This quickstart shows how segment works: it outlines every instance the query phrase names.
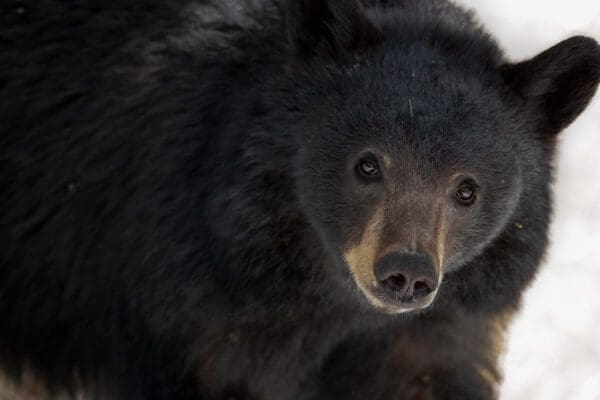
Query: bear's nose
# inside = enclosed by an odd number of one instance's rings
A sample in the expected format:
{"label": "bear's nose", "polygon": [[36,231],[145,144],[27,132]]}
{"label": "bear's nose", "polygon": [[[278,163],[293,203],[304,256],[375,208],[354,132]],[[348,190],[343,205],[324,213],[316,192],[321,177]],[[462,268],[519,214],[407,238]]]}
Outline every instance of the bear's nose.
{"label": "bear's nose", "polygon": [[408,253],[394,252],[383,257],[375,266],[375,275],[381,286],[389,292],[401,302],[410,303],[423,299],[436,290],[438,285],[438,273],[433,263],[429,257],[419,253]]}

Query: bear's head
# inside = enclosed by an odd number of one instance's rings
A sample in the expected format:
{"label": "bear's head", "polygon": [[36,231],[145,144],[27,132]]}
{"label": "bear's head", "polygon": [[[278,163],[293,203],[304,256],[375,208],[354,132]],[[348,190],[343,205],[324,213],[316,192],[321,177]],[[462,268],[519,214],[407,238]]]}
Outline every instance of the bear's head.
{"label": "bear's head", "polygon": [[[526,62],[507,63],[493,41],[462,14],[449,19],[425,14],[404,15],[405,10],[366,10],[356,1],[313,1],[290,1],[288,12],[288,30],[293,55],[287,69],[293,90],[286,101],[294,116],[293,132],[299,148],[294,162],[296,187],[302,208],[342,273],[351,278],[371,304],[387,313],[399,313],[425,308],[435,300],[438,290],[446,278],[485,251],[503,232],[525,199],[538,202],[540,207],[548,207],[551,161],[556,135],[583,111],[597,88],[600,77],[600,47],[592,38],[571,37]],[[455,20],[460,17],[467,20],[467,24]]]}

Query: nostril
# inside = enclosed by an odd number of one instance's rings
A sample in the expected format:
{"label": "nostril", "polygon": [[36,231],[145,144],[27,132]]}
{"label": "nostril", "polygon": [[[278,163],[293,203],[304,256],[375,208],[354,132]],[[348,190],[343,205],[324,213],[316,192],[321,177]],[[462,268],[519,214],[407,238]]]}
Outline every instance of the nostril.
{"label": "nostril", "polygon": [[407,281],[406,277],[402,274],[401,273],[397,273],[397,274],[392,275],[382,281],[383,284],[390,289],[394,291],[404,292],[405,289],[407,285]]}
{"label": "nostril", "polygon": [[397,275],[392,275],[392,276],[388,278],[394,285],[400,287],[400,288],[404,287],[404,286],[406,282],[406,278],[404,275],[400,274],[395,274]]}
{"label": "nostril", "polygon": [[432,290],[430,286],[426,281],[422,280],[416,280],[413,285],[413,296],[415,299],[419,299],[425,297],[430,294]]}

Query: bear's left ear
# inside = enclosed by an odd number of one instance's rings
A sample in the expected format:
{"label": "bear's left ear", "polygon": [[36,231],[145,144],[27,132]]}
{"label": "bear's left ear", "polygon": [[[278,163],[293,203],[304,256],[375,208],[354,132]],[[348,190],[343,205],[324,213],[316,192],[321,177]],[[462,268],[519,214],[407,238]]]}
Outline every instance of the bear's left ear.
{"label": "bear's left ear", "polygon": [[505,80],[509,85],[524,101],[527,107],[532,110],[539,133],[546,137],[554,135],[570,124],[586,107],[596,91],[600,77],[600,47],[594,39],[581,36],[574,36],[550,48],[529,60],[515,64],[510,64],[503,66],[501,71]]}
{"label": "bear's left ear", "polygon": [[317,55],[342,59],[360,49],[379,42],[383,35],[371,22],[366,15],[363,8],[358,0],[287,0],[287,15],[288,35],[295,57],[305,60]]}

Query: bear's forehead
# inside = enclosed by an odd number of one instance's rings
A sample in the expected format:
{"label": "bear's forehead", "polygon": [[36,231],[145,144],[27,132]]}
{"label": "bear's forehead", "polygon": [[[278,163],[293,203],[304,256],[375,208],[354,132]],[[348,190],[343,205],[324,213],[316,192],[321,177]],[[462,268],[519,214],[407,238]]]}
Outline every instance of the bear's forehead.
{"label": "bear's forehead", "polygon": [[376,51],[367,54],[349,69],[334,78],[338,81],[333,90],[326,91],[332,100],[327,101],[328,106],[323,109],[323,120],[327,121],[326,135],[330,138],[330,129],[338,133],[339,139],[335,143],[342,143],[346,140],[357,147],[370,146],[380,148],[394,157],[406,153],[421,154],[421,158],[433,161],[456,160],[467,155],[473,160],[490,152],[505,152],[518,137],[511,133],[519,129],[514,121],[516,110],[512,110],[504,97],[506,89],[499,72],[489,59],[477,59],[464,62],[434,49],[427,49],[413,54],[409,52],[394,54]]}
{"label": "bear's forehead", "polygon": [[415,62],[391,67],[372,62],[365,66],[357,83],[362,87],[363,95],[372,100],[379,98],[383,99],[399,101],[406,97],[407,104],[410,97],[413,103],[427,104],[427,108],[439,112],[445,107],[449,113],[466,107],[470,108],[481,103],[481,99],[490,100],[499,98],[497,88],[500,83],[491,71],[484,71],[461,70],[460,66],[446,66],[438,64],[424,67],[420,61]]}
{"label": "bear's forehead", "polygon": [[484,114],[489,118],[502,114],[504,110],[502,94],[505,89],[498,70],[489,63],[490,59],[462,61],[435,51],[426,51],[413,56],[409,54],[388,54],[377,51],[368,55],[336,78],[340,80],[338,96],[346,106],[350,98],[354,104],[349,106],[354,109],[366,108],[378,111],[370,114],[392,113],[400,120],[407,116],[413,118],[428,119],[432,121],[447,120],[469,120],[471,115]]}
{"label": "bear's forehead", "polygon": [[[365,80],[357,84],[346,85],[345,93],[339,93],[340,104],[333,103],[336,112],[329,115],[334,120],[332,125],[338,130],[348,131],[362,139],[363,134],[386,142],[397,143],[399,139],[416,140],[426,140],[433,144],[440,140],[481,140],[494,139],[501,132],[511,129],[510,118],[514,113],[502,98],[498,90],[488,86],[483,82],[467,79],[425,76],[421,78],[417,77],[407,81],[402,80],[392,81],[383,77]],[[352,95],[351,103],[346,99]]]}

